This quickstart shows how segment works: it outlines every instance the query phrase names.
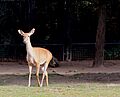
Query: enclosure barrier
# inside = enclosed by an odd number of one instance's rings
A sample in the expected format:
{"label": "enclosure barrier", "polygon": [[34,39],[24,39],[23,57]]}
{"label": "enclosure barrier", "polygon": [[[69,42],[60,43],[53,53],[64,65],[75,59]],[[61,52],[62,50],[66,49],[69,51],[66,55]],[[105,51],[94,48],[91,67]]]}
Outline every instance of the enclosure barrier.
{"label": "enclosure barrier", "polygon": [[[95,43],[73,43],[70,48],[66,48],[63,44],[42,44],[32,45],[34,46],[43,47],[48,49],[54,54],[52,55],[58,59],[58,60],[63,61],[68,59],[72,61],[87,60],[93,60],[95,56]],[[26,49],[24,44],[19,45],[9,44],[11,45],[6,45],[0,44],[0,61],[13,61],[26,60]],[[104,52],[105,56],[104,59],[109,60],[119,60],[120,58],[120,43],[105,43]]]}
{"label": "enclosure barrier", "polygon": [[[76,43],[72,44],[71,50],[71,54],[72,58],[71,58],[73,61],[78,60],[87,60],[90,59],[88,60],[92,59],[92,61],[95,57],[95,53],[96,49],[95,47],[95,43]],[[120,58],[120,43],[105,43],[104,50],[104,59],[107,60],[119,60]]]}
{"label": "enclosure barrier", "polygon": [[73,45],[72,43],[71,52],[72,55],[71,56],[73,57],[71,58],[73,61],[82,60],[94,59],[95,51],[95,43],[74,43]]}
{"label": "enclosure barrier", "polygon": [[[18,45],[11,45],[13,44],[9,45],[6,45],[0,44],[0,61],[13,61],[26,60],[26,48],[24,44]],[[38,47],[43,47],[50,50],[52,53],[54,57],[58,58],[58,60],[64,60],[64,54],[63,56],[64,52],[63,54],[64,50],[64,45],[62,44],[40,44],[38,45],[37,43],[36,45],[32,45]]]}

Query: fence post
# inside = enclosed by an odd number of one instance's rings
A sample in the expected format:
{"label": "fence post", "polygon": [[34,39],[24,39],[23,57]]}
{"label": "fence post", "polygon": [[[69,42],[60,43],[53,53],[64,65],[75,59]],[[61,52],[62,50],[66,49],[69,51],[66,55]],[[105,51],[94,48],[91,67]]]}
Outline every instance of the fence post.
{"label": "fence post", "polygon": [[72,48],[68,47],[66,49],[66,59],[67,61],[71,61],[72,59],[72,54],[71,49]]}
{"label": "fence post", "polygon": [[64,61],[65,52],[64,51],[64,44],[63,47],[63,58],[62,56],[63,60]]}

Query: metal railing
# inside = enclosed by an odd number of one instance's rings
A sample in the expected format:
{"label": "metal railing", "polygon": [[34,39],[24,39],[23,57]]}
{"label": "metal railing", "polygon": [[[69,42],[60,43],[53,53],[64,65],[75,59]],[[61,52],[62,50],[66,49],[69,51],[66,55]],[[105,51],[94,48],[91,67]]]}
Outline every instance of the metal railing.
{"label": "metal railing", "polygon": [[[75,61],[76,60],[83,60],[86,59],[84,60],[90,59],[94,59],[95,57],[95,43],[73,43],[71,49],[71,54],[72,58],[71,59]],[[104,59],[107,60],[119,60],[120,58],[120,43],[105,43],[104,50]]]}
{"label": "metal railing", "polygon": [[[25,45],[11,45],[13,44],[9,45],[6,45],[0,44],[0,61],[15,61],[22,60],[26,60],[26,49]],[[64,45],[60,44],[41,44],[39,45],[35,45],[33,46],[43,47],[50,50],[52,53],[54,57],[55,57],[59,60],[64,60],[64,52],[63,54],[64,50]]]}
{"label": "metal railing", "polygon": [[94,59],[95,51],[95,43],[76,43],[72,44],[71,52],[72,54],[71,57],[72,55],[72,59],[73,61],[80,60]]}
{"label": "metal railing", "polygon": [[[56,58],[61,61],[67,60],[67,58],[73,61],[83,60],[87,60],[90,59],[88,60],[94,59],[95,55],[95,43],[73,43],[71,47],[69,49],[64,47],[64,45],[62,44],[46,44],[32,45],[34,46],[43,47],[49,49]],[[6,45],[0,44],[0,61],[11,61],[26,60],[26,50],[25,45],[21,44],[23,45]],[[104,56],[105,56],[104,59],[111,60],[119,60],[120,58],[120,43],[105,43]]]}

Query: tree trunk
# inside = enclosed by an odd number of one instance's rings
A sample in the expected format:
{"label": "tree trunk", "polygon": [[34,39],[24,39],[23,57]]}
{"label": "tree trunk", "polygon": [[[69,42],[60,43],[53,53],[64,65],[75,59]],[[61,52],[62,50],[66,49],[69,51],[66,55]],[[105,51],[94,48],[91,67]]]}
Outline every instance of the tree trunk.
{"label": "tree trunk", "polygon": [[64,21],[65,22],[64,25],[64,29],[66,38],[65,42],[66,50],[66,61],[71,61],[72,59],[71,47],[72,43],[71,31],[72,21],[71,15],[70,2],[71,4],[70,0],[66,0],[65,3],[64,8],[65,12]]}
{"label": "tree trunk", "polygon": [[104,5],[102,5],[98,8],[100,9],[99,16],[98,25],[96,37],[96,48],[95,61],[93,65],[93,66],[97,67],[103,65],[104,63],[104,49],[105,35],[105,24],[106,10],[106,6]]}

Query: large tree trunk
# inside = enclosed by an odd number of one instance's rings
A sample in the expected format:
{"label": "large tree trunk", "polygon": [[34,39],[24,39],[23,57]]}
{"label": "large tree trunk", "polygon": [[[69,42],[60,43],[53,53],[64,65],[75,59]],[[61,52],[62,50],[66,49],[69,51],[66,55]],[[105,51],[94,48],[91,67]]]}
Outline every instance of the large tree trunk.
{"label": "large tree trunk", "polygon": [[104,5],[102,5],[98,8],[100,9],[99,16],[98,25],[96,37],[96,50],[95,59],[94,66],[96,67],[100,66],[104,64],[104,49],[105,35],[105,24],[106,10],[106,6]]}
{"label": "large tree trunk", "polygon": [[64,25],[64,29],[66,38],[65,42],[66,54],[66,59],[64,60],[68,61],[71,61],[72,59],[71,47],[72,43],[71,31],[72,21],[71,15],[70,2],[71,4],[70,0],[65,0],[64,11],[65,9],[64,23],[65,21]]}

